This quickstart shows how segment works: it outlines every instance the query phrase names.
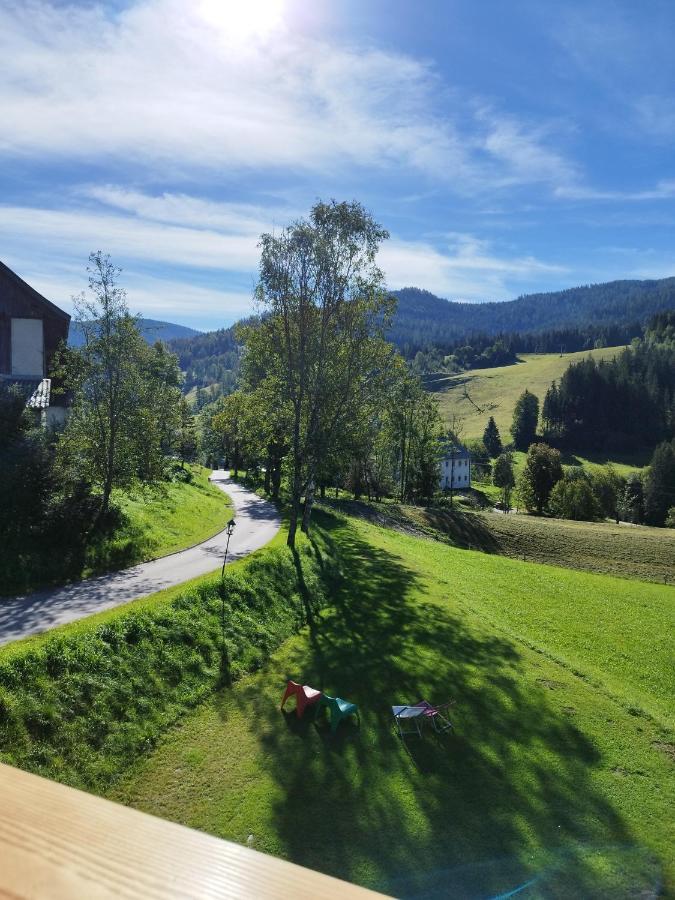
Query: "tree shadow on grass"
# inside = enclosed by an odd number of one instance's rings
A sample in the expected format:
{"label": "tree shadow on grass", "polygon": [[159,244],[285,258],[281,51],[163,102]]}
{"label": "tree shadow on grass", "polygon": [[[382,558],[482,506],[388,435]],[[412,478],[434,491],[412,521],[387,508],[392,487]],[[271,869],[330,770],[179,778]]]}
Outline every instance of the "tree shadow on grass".
{"label": "tree shadow on grass", "polygon": [[[273,826],[291,861],[401,896],[490,897],[536,880],[535,896],[606,896],[608,862],[597,847],[633,844],[625,824],[592,784],[588,770],[599,762],[598,751],[570,720],[550,707],[543,691],[525,683],[520,655],[511,642],[482,631],[471,630],[445,607],[424,598],[423,587],[400,559],[359,539],[352,528],[324,516],[324,540],[313,549],[320,554],[341,552],[341,579],[334,587],[334,608],[315,619],[307,640],[291,642],[288,652],[236,696],[249,709],[252,730],[260,742],[265,767],[280,791],[273,809]],[[300,721],[293,711],[281,717],[277,709],[286,676],[360,704],[361,726],[341,725],[335,737],[315,726],[311,708]],[[404,745],[392,729],[391,704],[412,704],[422,697],[440,703],[455,697],[457,705],[451,713],[457,730],[441,736],[408,737]],[[612,896],[634,896],[654,874],[651,860],[644,870],[633,865],[619,877],[612,866]],[[553,863],[565,853],[564,877]]]}

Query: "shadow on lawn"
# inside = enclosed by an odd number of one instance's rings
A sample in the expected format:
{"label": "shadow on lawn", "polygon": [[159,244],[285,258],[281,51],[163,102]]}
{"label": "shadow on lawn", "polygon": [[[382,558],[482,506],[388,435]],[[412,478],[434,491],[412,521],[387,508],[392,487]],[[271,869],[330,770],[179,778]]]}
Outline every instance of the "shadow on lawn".
{"label": "shadow on lawn", "polygon": [[[238,701],[247,706],[270,773],[282,793],[274,808],[274,825],[291,861],[405,897],[490,897],[537,878],[527,896],[634,896],[654,874],[648,859],[645,880],[634,884],[639,866],[627,867],[629,884],[611,881],[618,867],[608,863],[608,853],[589,849],[609,845],[630,845],[630,836],[620,818],[594,788],[586,773],[600,759],[596,750],[571,721],[549,707],[542,692],[525,684],[517,649],[501,637],[471,631],[442,606],[419,598],[424,589],[400,559],[361,541],[352,529],[322,516],[342,560],[341,585],[334,585],[336,610],[311,619],[309,641],[296,641],[283,659],[289,671],[270,670],[239,694]],[[362,725],[341,725],[335,737],[314,725],[311,710],[299,721],[293,712],[282,717],[278,711],[284,674],[360,704]],[[408,737],[405,747],[391,728],[391,703],[413,703],[422,696],[438,703],[455,697],[455,732],[442,736]],[[322,558],[327,548],[315,544],[315,552]]]}

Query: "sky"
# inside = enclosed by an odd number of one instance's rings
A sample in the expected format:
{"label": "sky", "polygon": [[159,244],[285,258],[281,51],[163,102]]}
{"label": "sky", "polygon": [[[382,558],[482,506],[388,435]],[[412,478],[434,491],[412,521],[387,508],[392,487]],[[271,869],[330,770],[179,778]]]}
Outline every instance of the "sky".
{"label": "sky", "polygon": [[71,312],[72,298],[86,288],[88,254],[101,248],[119,265],[132,311],[206,330],[226,326],[252,310],[261,233],[279,229],[307,214],[316,199],[359,200],[391,234],[378,256],[391,290],[414,285],[455,301],[507,300],[523,294],[621,278],[657,278],[675,275],[675,5],[669,0],[638,3],[603,0],[229,0],[117,0],[81,3],[1,0],[0,22],[0,259],[50,299]]}

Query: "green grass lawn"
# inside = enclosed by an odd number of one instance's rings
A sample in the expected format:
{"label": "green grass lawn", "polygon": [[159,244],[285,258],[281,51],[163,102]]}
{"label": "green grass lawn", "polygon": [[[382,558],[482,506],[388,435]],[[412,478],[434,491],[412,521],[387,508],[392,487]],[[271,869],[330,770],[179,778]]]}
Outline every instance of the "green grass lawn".
{"label": "green grass lawn", "polygon": [[389,502],[380,504],[348,501],[332,505],[370,521],[444,541],[464,549],[475,549],[528,561],[635,579],[675,585],[675,530],[606,522],[581,522],[511,513],[507,515],[467,507],[469,497],[456,499],[454,508],[418,507]]}
{"label": "green grass lawn", "polygon": [[[506,892],[534,879],[530,896],[646,896],[666,879],[666,889],[673,889],[672,829],[674,740],[669,719],[673,695],[673,589],[464,551],[355,520],[319,514],[324,536],[340,563],[342,578],[331,607],[297,637],[287,641],[261,670],[218,694],[191,713],[109,793],[113,799],[333,874],[399,895],[482,897]],[[334,738],[310,720],[278,712],[284,681],[290,676],[359,703],[362,725],[345,725]],[[421,695],[438,702],[454,697],[454,734],[399,741],[391,728],[390,704],[414,703]]]}

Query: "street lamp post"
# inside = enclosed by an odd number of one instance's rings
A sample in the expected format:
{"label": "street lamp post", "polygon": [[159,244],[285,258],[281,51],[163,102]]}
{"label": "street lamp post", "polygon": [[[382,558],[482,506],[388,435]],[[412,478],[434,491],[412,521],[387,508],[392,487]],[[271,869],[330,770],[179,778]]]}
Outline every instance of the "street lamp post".
{"label": "street lamp post", "polygon": [[221,570],[221,580],[223,579],[224,575],[225,566],[227,561],[229,546],[230,539],[233,533],[236,523],[234,518],[228,522],[226,527],[227,539],[225,552],[223,564]]}
{"label": "street lamp post", "polygon": [[225,600],[224,573],[228,555],[230,539],[232,535],[236,524],[234,518],[227,523],[226,529],[227,537],[226,546],[223,564],[221,570],[221,620],[223,664],[224,671],[227,666],[227,655],[225,639]]}

